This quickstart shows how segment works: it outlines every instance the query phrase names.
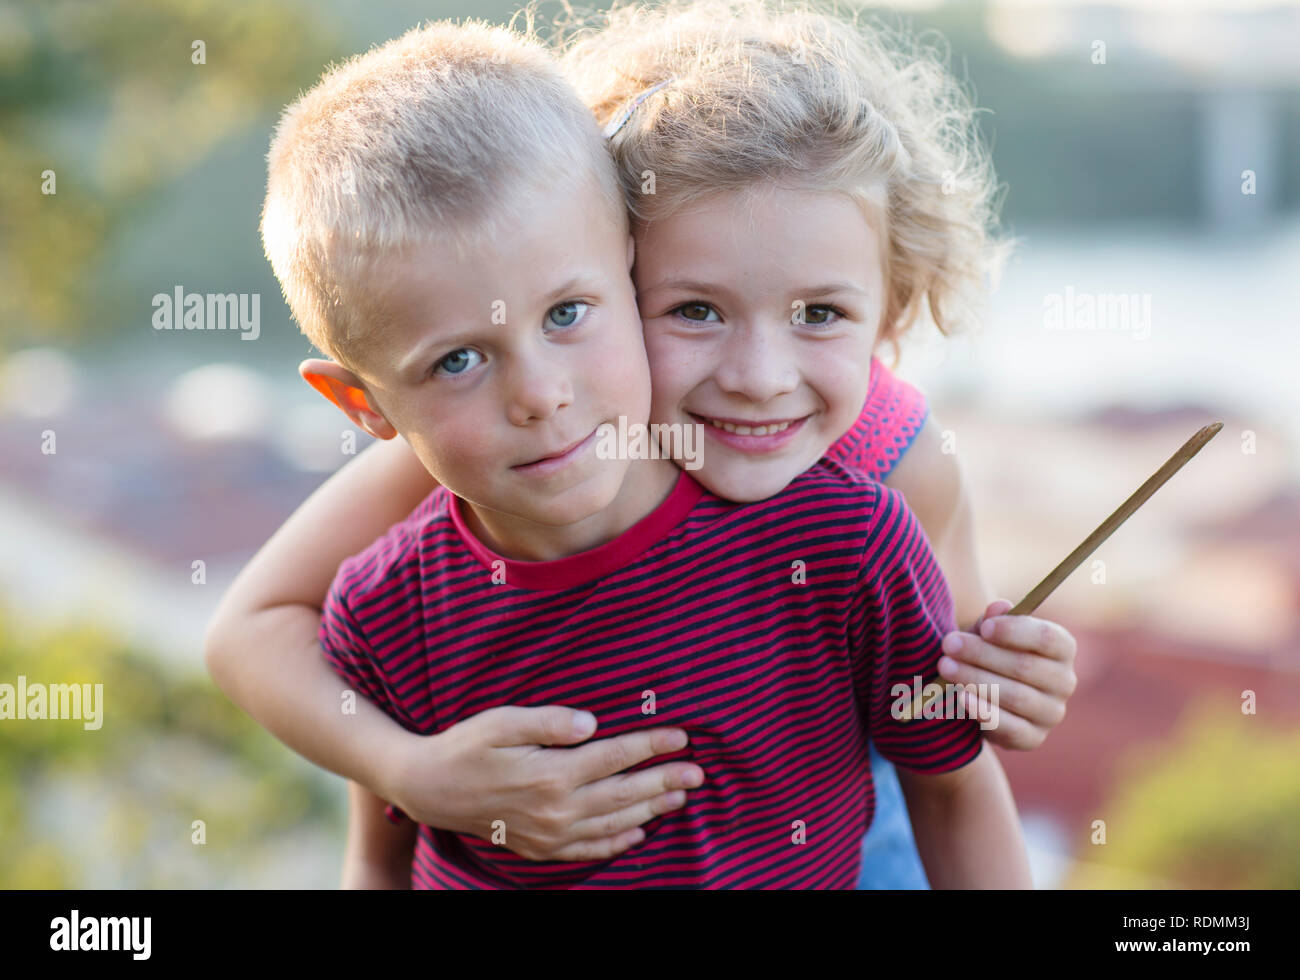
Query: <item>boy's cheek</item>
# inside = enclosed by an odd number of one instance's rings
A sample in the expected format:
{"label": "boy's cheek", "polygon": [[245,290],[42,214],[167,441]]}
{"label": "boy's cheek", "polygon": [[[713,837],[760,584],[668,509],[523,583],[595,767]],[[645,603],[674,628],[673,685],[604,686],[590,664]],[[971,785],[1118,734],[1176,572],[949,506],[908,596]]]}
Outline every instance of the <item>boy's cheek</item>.
{"label": "boy's cheek", "polygon": [[472,432],[463,433],[440,431],[436,444],[421,433],[406,433],[407,440],[416,455],[435,479],[455,492],[462,488],[467,491],[483,482],[486,473],[482,458],[487,448],[481,440],[482,430],[477,439]]}
{"label": "boy's cheek", "polygon": [[628,341],[606,345],[594,353],[591,363],[595,369],[593,377],[597,384],[615,404],[623,406],[623,414],[638,417],[643,420],[648,417],[651,400],[651,376],[644,346],[638,336]]}

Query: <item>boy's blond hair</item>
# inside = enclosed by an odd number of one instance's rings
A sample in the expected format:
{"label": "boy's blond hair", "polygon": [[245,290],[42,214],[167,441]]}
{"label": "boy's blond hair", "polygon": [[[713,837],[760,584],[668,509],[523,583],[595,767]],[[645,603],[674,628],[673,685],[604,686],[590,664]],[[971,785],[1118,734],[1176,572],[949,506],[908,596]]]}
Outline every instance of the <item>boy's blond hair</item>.
{"label": "boy's blond hair", "polygon": [[[879,339],[895,344],[928,306],[935,324],[946,333],[976,313],[1011,243],[995,240],[997,190],[991,162],[978,136],[974,105],[944,66],[944,56],[901,33],[802,3],[776,6],[763,0],[675,0],[666,4],[618,3],[608,12],[569,20],[557,41],[566,74],[602,124],[617,129],[609,139],[628,203],[637,220],[653,221],[714,192],[745,190],[764,180],[794,187],[846,191],[884,224],[888,292]],[[645,193],[653,174],[653,193]]]}
{"label": "boy's blond hair", "polygon": [[553,57],[527,24],[524,33],[479,22],[443,22],[420,27],[327,71],[317,84],[284,111],[268,152],[268,186],[261,224],[264,247],[291,309],[306,336],[327,355],[355,369],[364,338],[383,326],[368,307],[366,285],[382,267],[378,261],[395,250],[437,238],[463,246],[508,220],[511,201],[520,193],[546,193],[558,183],[588,178],[620,223],[627,219],[615,172],[592,116],[565,81]]}

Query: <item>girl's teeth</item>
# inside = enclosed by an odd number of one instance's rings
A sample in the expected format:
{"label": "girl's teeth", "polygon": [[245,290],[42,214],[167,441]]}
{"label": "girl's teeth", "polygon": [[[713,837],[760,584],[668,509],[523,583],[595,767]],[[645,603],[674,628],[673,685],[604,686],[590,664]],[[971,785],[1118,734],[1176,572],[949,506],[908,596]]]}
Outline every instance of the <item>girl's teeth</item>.
{"label": "girl's teeth", "polygon": [[785,430],[791,425],[790,421],[772,425],[763,425],[757,426],[739,425],[710,418],[706,420],[713,426],[735,434],[763,436],[780,432]]}

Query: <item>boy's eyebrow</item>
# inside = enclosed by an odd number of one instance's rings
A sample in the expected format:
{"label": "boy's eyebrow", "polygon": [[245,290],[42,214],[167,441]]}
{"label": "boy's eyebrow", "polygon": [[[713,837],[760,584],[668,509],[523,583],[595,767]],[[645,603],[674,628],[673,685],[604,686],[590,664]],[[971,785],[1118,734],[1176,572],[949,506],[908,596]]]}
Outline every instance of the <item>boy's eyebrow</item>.
{"label": "boy's eyebrow", "polygon": [[472,328],[464,328],[445,335],[440,335],[424,343],[420,344],[398,362],[398,372],[403,375],[430,357],[435,349],[449,347],[453,350],[468,343],[472,337]]}
{"label": "boy's eyebrow", "polygon": [[[446,347],[452,349],[472,343],[476,336],[481,335],[482,325],[495,326],[492,322],[493,309],[490,304],[484,311],[481,322],[459,328],[448,334],[439,336],[419,345],[398,362],[398,373],[405,374],[431,356],[435,349]],[[547,293],[543,301],[548,309],[561,301],[582,291],[579,287],[596,282],[596,277],[590,273],[581,273],[572,276],[559,286]]]}
{"label": "boy's eyebrow", "polygon": [[588,291],[579,287],[589,286],[599,281],[597,274],[584,272],[572,276],[560,286],[549,293],[545,300],[548,308],[565,299],[575,296]]}

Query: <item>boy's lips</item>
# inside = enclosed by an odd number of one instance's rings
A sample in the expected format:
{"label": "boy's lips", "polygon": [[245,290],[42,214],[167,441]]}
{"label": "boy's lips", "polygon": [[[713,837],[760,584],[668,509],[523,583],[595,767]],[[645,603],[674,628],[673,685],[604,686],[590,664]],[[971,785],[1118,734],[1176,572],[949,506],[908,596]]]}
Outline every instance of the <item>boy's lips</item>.
{"label": "boy's lips", "polygon": [[793,440],[811,416],[759,419],[746,419],[718,416],[707,416],[688,412],[697,422],[702,423],[709,436],[727,446],[745,452],[761,453],[774,451],[783,447]]}
{"label": "boy's lips", "polygon": [[545,475],[562,468],[578,457],[595,438],[599,426],[584,437],[566,447],[555,452],[538,458],[528,463],[516,465],[511,468],[515,471],[528,474]]}

